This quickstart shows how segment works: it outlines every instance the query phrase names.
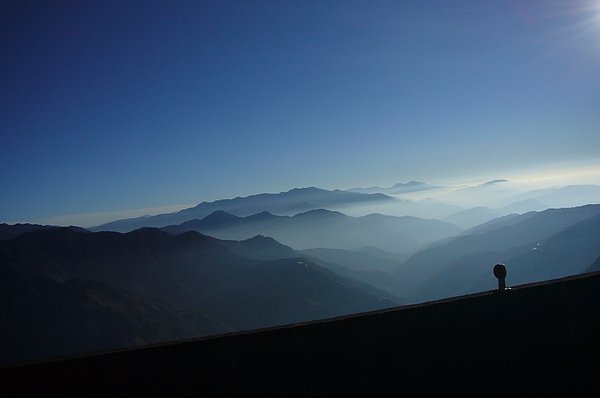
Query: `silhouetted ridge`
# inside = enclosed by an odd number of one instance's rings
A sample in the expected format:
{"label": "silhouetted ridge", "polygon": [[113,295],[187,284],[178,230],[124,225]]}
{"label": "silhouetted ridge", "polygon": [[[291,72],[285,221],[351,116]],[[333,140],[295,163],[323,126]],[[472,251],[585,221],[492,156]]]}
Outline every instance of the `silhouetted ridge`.
{"label": "silhouetted ridge", "polygon": [[[22,224],[18,224],[10,225],[3,222],[0,226],[0,240],[8,240],[13,239],[25,233],[37,230],[45,230],[49,229],[62,228],[57,226],[46,225],[28,224],[30,223]],[[74,226],[70,226],[69,229],[80,232],[90,232],[83,228]]]}
{"label": "silhouetted ridge", "polygon": [[217,226],[232,225],[239,222],[241,218],[221,210],[217,210],[206,217],[202,220],[204,225],[209,227],[213,226]]}
{"label": "silhouetted ridge", "polygon": [[[66,228],[30,231],[10,241],[0,241],[0,297],[0,313],[6,321],[0,334],[0,352],[12,352],[0,357],[5,362],[36,358],[36,351],[43,355],[55,355],[119,347],[236,330],[245,330],[324,318],[394,306],[389,294],[353,280],[341,277],[300,257],[292,249],[266,237],[257,236],[246,241],[223,241],[192,231],[173,236],[156,228],[143,228],[125,234],[113,232],[83,233]],[[105,329],[124,332],[121,341],[100,338],[97,332]],[[75,280],[83,281],[88,290],[71,291]],[[162,310],[154,313],[149,310],[155,302]],[[72,310],[72,306],[85,306],[86,310]],[[172,324],[159,326],[171,318]],[[153,324],[156,328],[146,328],[145,324]],[[59,344],[55,338],[61,337],[64,341]],[[86,294],[92,295],[94,299],[85,299]],[[147,319],[140,318],[145,312]]]}
{"label": "silhouetted ridge", "polygon": [[245,217],[246,220],[251,221],[257,221],[274,220],[278,218],[278,217],[267,211],[264,211],[259,213]]}
{"label": "silhouetted ridge", "polygon": [[311,187],[309,188],[298,188],[276,194],[266,193],[231,199],[223,199],[212,202],[203,202],[194,207],[182,210],[178,212],[147,217],[119,220],[91,228],[92,231],[110,230],[124,232],[143,227],[162,227],[179,224],[196,219],[202,219],[216,211],[224,211],[239,217],[243,217],[266,211],[281,215],[290,215],[315,209],[333,207],[350,204],[390,201],[395,199],[378,193],[374,195],[336,190],[332,191]]}
{"label": "silhouetted ridge", "polygon": [[521,284],[562,277],[579,273],[588,267],[600,254],[599,238],[600,234],[600,205],[588,205],[575,208],[553,209],[507,218],[497,223],[490,223],[463,235],[449,239],[441,244],[421,251],[410,257],[396,273],[399,280],[411,281],[403,286],[408,296],[415,302],[425,301],[485,290],[490,283],[489,274],[482,264],[500,262],[510,266],[512,283]]}
{"label": "silhouetted ridge", "polygon": [[261,260],[272,260],[290,258],[297,258],[302,256],[289,247],[284,245],[283,245],[272,238],[260,235],[256,235],[255,237],[242,241],[225,241],[222,243],[242,257]]}
{"label": "silhouetted ridge", "polygon": [[336,211],[332,211],[324,209],[317,209],[311,210],[306,212],[297,214],[292,218],[303,219],[309,219],[316,218],[321,219],[324,217],[329,217],[333,218],[338,217],[347,217],[343,213]]}
{"label": "silhouetted ridge", "polygon": [[427,190],[435,189],[440,187],[434,185],[430,185],[422,182],[412,180],[407,183],[397,183],[391,187],[387,188],[383,188],[378,186],[374,186],[367,188],[352,188],[347,190],[351,192],[370,193],[377,193],[381,194],[385,193],[394,194],[399,194],[422,191]]}
{"label": "silhouetted ridge", "polygon": [[[222,216],[212,220],[195,220],[162,228],[165,232],[178,233],[193,230],[221,239],[232,240],[245,240],[257,235],[269,236],[286,245],[299,250],[317,247],[325,247],[352,250],[366,246],[375,246],[391,252],[410,252],[434,240],[457,234],[461,229],[451,224],[431,219],[423,219],[409,216],[397,217],[378,214],[361,217],[351,217],[339,212],[325,209],[316,209],[290,216],[277,216],[267,212],[239,218],[231,218],[228,214],[218,213]],[[221,222],[224,217],[227,221]]]}

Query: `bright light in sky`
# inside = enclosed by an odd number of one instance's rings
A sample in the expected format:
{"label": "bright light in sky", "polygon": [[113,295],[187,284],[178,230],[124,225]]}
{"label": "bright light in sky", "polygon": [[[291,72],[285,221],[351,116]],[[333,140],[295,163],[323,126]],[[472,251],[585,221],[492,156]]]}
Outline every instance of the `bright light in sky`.
{"label": "bright light in sky", "polygon": [[596,28],[600,30],[600,1],[596,0],[590,0],[587,5],[585,12],[588,13],[588,18],[590,22],[591,25],[596,25]]}
{"label": "bright light in sky", "polygon": [[108,213],[192,203],[311,186],[329,189],[374,185],[387,186],[412,180],[436,183],[452,181],[477,181],[553,171],[556,165],[600,164],[600,2],[591,0],[391,1],[268,1],[126,0],[118,2],[44,1],[3,2],[0,6],[0,88],[2,95],[0,110],[0,222],[31,221],[73,214]]}
{"label": "bright light in sky", "polygon": [[573,12],[579,21],[575,23],[571,30],[575,37],[578,36],[576,31],[579,30],[579,34],[583,41],[590,45],[592,51],[598,51],[600,48],[600,2],[597,0],[585,2],[578,8],[574,8]]}

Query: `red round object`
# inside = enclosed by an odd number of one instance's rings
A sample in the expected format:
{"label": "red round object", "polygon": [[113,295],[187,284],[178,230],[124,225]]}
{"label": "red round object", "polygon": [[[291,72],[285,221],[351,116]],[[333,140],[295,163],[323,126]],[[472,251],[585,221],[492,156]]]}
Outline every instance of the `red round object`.
{"label": "red round object", "polygon": [[505,278],[506,276],[506,268],[504,264],[496,264],[493,270],[494,274],[498,279]]}

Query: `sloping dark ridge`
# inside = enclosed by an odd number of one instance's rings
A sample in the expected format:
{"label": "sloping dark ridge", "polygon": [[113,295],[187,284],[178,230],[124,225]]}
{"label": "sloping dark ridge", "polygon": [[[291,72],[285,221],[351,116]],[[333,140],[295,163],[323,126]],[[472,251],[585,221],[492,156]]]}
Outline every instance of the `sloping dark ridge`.
{"label": "sloping dark ridge", "polygon": [[502,293],[492,291],[432,302],[306,323],[94,354],[24,364],[0,369],[0,386],[5,391],[27,396],[43,389],[61,396],[125,394],[151,396],[165,394],[216,396],[270,395],[285,396],[350,396],[382,394],[426,396],[431,394],[536,395],[546,391],[571,395],[598,389],[597,372],[600,362],[600,272],[519,286]]}

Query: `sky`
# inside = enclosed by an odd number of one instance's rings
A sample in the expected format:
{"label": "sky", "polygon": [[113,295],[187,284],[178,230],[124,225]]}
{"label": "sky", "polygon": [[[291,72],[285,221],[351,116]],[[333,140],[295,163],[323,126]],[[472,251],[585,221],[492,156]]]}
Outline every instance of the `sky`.
{"label": "sky", "polygon": [[0,6],[0,159],[0,222],[31,222],[89,213],[132,215],[140,209],[176,209],[206,201],[312,186],[328,189],[391,185],[412,180],[438,184],[559,174],[568,183],[570,170],[586,170],[579,182],[600,183],[600,0],[498,0],[482,1],[410,0],[164,1],[154,0],[52,1],[1,1]]}

